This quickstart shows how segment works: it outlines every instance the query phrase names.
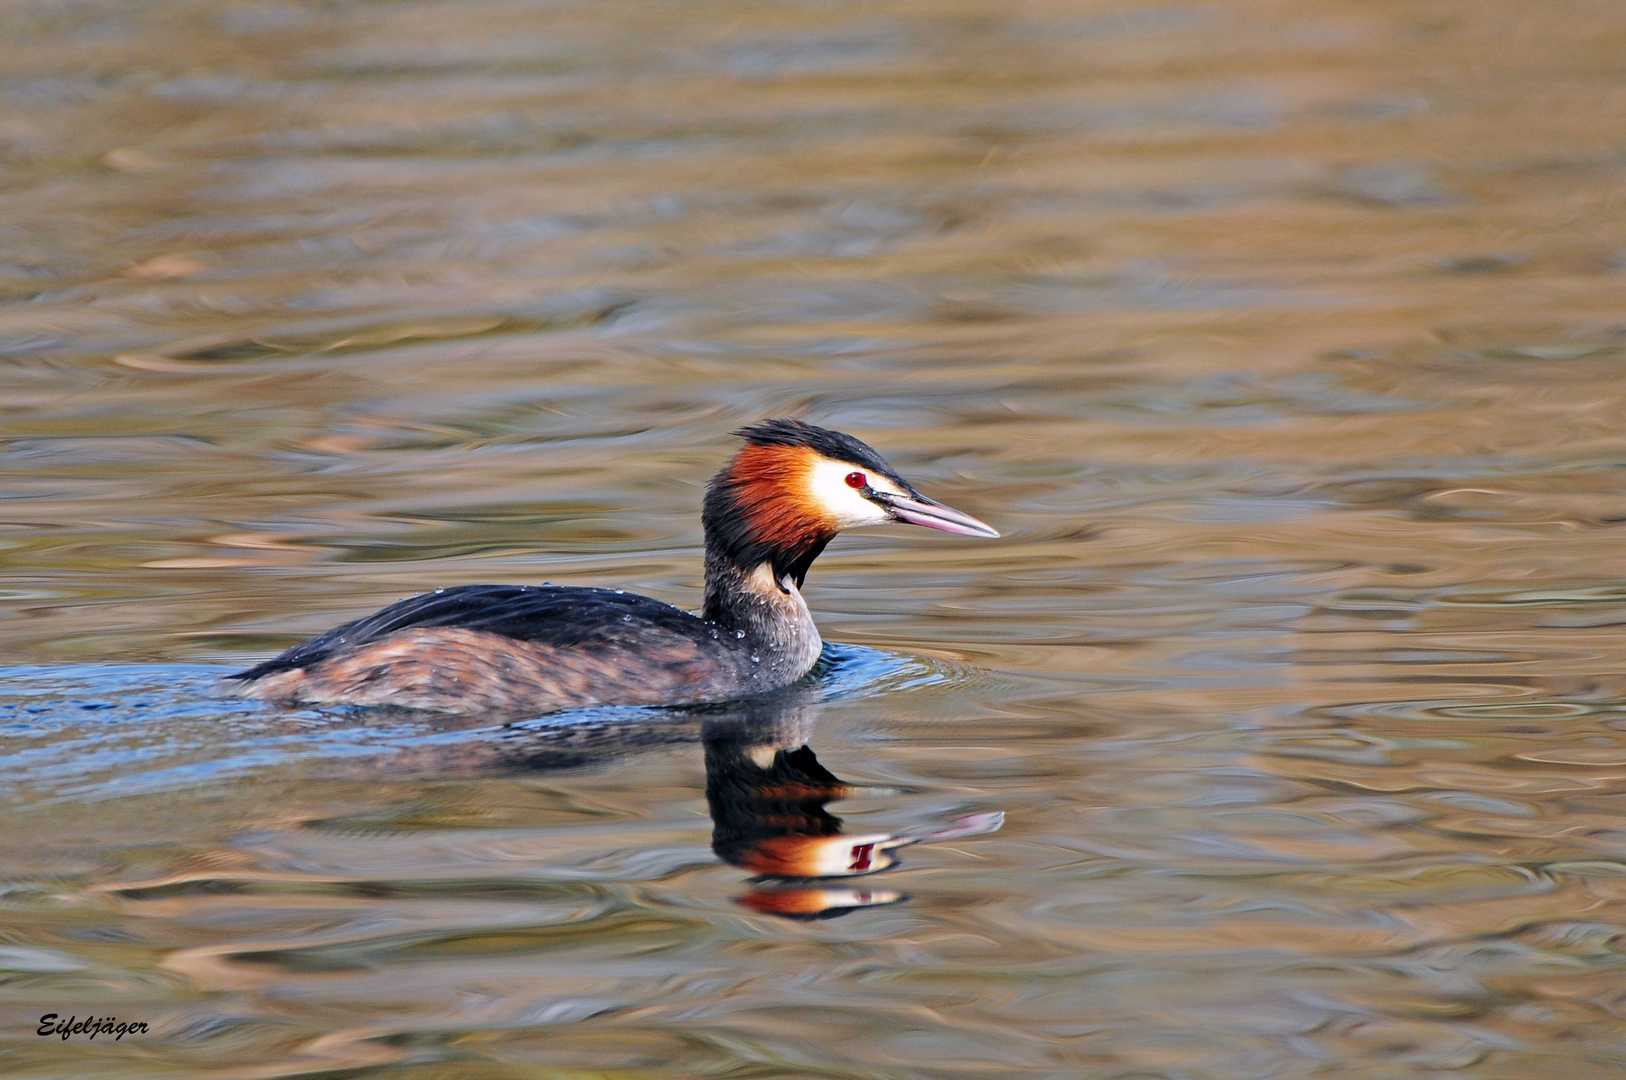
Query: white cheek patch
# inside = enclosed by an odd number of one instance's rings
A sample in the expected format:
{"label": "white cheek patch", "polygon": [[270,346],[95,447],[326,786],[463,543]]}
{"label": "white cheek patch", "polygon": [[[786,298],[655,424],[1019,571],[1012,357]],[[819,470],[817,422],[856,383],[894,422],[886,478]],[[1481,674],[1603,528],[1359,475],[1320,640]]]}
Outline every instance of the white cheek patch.
{"label": "white cheek patch", "polygon": [[874,490],[902,494],[893,483],[883,476],[856,467],[849,463],[820,459],[809,472],[810,499],[841,529],[883,524],[893,520],[884,509],[862,496],[858,490],[848,485],[845,478],[853,472],[862,472]]}

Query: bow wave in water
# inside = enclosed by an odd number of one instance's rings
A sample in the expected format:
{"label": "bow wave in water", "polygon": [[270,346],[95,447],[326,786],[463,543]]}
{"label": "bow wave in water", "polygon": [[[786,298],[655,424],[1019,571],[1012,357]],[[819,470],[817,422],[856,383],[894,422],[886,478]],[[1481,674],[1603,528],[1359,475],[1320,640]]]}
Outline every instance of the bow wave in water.
{"label": "bow wave in water", "polygon": [[[495,723],[478,717],[448,717],[406,710],[351,708],[322,709],[278,707],[223,697],[219,683],[232,669],[201,665],[86,665],[0,669],[0,780],[13,798],[58,800],[111,798],[174,788],[218,784],[260,771],[304,770],[338,776],[450,776],[482,769],[570,767],[607,761],[641,747],[697,742],[706,717],[752,716],[751,705],[719,705],[710,709],[604,708],[574,710],[528,721]],[[816,702],[863,697],[976,678],[945,665],[857,646],[830,645],[814,674],[790,696],[803,714]],[[793,708],[783,695],[767,698],[775,710]]]}

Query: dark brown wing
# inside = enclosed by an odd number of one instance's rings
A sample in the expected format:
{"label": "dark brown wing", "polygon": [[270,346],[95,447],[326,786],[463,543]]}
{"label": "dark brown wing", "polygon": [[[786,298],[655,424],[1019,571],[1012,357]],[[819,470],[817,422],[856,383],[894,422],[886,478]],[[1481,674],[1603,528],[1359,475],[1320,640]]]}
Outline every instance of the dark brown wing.
{"label": "dark brown wing", "polygon": [[610,651],[636,647],[639,642],[673,635],[698,642],[716,639],[711,627],[699,617],[648,597],[606,589],[562,586],[471,585],[438,590],[397,602],[369,616],[342,625],[299,644],[276,657],[227,678],[248,682],[284,671],[307,668],[408,629],[457,629],[490,634],[542,646]]}

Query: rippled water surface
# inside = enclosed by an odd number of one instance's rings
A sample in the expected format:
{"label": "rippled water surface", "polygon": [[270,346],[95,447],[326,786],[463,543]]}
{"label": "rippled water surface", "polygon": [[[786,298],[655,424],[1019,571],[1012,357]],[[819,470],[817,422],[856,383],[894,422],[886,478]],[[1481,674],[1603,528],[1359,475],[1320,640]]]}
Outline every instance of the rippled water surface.
{"label": "rippled water surface", "polygon": [[[0,10],[0,1064],[6,1077],[580,1077],[1607,1078],[1626,1074],[1626,18],[1617,2],[1106,2],[624,3],[17,0]],[[895,528],[842,537],[812,571],[807,593],[832,648],[816,678],[780,698],[698,714],[612,709],[507,725],[402,713],[279,710],[210,696],[218,675],[415,590],[478,581],[612,584],[698,605],[700,491],[744,422],[792,413],[866,438],[920,487],[1005,531],[989,543]],[[146,1022],[122,1041],[36,1035],[43,1013]]]}

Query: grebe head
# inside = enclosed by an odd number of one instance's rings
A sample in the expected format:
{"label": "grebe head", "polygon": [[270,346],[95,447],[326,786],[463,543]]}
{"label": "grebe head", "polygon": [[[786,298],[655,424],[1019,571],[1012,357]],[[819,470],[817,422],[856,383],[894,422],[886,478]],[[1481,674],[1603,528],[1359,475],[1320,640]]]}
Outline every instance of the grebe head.
{"label": "grebe head", "polygon": [[980,520],[923,496],[870,447],[852,436],[785,418],[767,420],[735,432],[747,442],[711,481],[704,501],[703,520],[708,547],[745,571],[771,561],[776,582],[788,575],[799,588],[811,563],[835,535],[844,529],[904,522],[965,536],[998,537],[998,532]]}

